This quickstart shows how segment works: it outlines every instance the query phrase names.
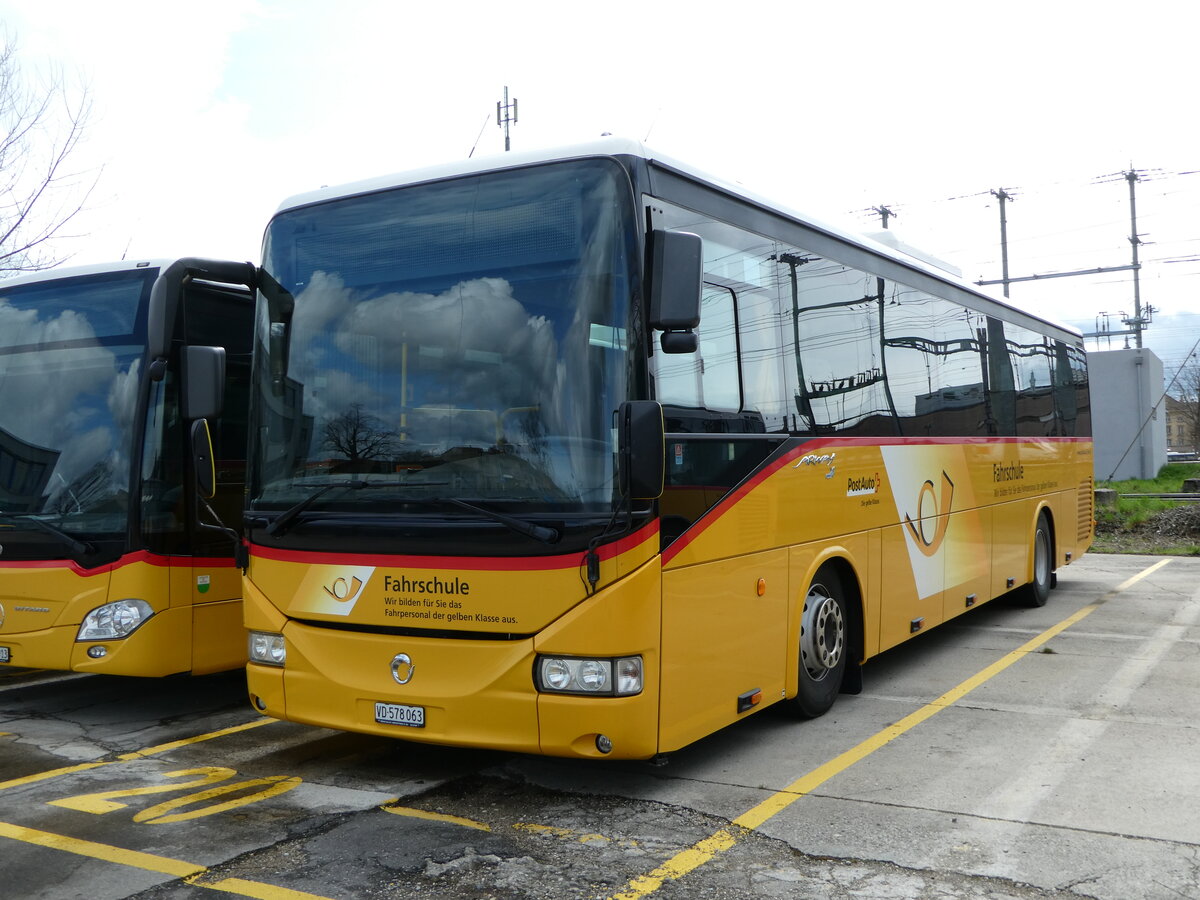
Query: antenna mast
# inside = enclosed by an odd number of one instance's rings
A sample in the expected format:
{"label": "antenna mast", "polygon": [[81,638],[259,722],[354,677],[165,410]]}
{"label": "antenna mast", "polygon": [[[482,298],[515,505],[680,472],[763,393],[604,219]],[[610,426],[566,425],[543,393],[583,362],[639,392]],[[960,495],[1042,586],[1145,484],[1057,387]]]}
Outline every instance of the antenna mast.
{"label": "antenna mast", "polygon": [[504,129],[505,139],[505,152],[511,150],[510,135],[510,124],[516,124],[518,113],[518,102],[515,97],[509,102],[508,86],[504,86],[503,101],[497,101],[497,124]]}

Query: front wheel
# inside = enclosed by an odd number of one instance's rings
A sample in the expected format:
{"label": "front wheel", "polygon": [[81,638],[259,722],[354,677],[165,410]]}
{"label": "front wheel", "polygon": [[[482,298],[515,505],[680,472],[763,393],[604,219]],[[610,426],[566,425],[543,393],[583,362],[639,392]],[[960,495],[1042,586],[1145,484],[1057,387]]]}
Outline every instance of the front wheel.
{"label": "front wheel", "polygon": [[1033,580],[1023,587],[1022,599],[1027,606],[1034,607],[1044,606],[1048,600],[1053,578],[1052,567],[1052,544],[1049,520],[1044,511],[1039,514],[1032,544],[1033,566]]}
{"label": "front wheel", "polygon": [[794,709],[803,717],[816,718],[831,708],[840,690],[847,663],[848,641],[848,611],[843,587],[838,572],[827,564],[817,572],[807,592],[802,615],[799,654],[799,679],[797,695],[792,702]]}

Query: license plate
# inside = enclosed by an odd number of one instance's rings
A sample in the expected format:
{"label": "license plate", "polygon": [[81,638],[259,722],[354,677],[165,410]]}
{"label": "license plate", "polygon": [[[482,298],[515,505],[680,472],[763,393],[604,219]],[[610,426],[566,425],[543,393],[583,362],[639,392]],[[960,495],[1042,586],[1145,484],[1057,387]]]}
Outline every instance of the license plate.
{"label": "license plate", "polygon": [[10,647],[0,646],[0,663],[10,663]]}
{"label": "license plate", "polygon": [[381,702],[375,702],[375,721],[379,723],[421,728],[425,726],[425,711],[423,707],[403,705]]}

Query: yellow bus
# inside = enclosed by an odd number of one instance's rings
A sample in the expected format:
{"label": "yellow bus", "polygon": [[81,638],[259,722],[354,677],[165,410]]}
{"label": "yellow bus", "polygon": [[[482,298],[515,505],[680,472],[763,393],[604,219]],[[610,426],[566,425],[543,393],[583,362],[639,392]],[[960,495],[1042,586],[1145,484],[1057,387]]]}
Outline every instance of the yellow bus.
{"label": "yellow bus", "polygon": [[[245,665],[240,572],[234,565],[234,542],[213,516],[240,521],[244,479],[254,268],[184,259],[132,261],[35,273],[0,281],[0,666],[142,676],[213,672]],[[218,480],[211,500],[195,491],[189,423],[209,421]]]}
{"label": "yellow bus", "polygon": [[256,709],[280,719],[424,742],[576,757],[649,758],[678,749],[778,702],[815,717],[860,684],[863,661],[975,606],[1012,591],[1044,604],[1058,568],[1080,557],[1092,539],[1092,453],[1085,358],[1079,333],[1019,310],[914,258],[812,220],[627,141],[613,139],[556,153],[509,155],[304,195],[285,202],[266,228],[252,379],[245,530],[250,556],[245,586],[249,694]]}

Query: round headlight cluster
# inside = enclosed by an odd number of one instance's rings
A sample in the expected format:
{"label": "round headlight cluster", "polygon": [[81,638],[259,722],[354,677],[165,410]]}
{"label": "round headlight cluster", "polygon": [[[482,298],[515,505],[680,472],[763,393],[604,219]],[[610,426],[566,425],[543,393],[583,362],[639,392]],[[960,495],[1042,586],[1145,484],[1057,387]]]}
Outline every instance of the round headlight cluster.
{"label": "round headlight cluster", "polygon": [[605,696],[627,696],[640,693],[642,689],[642,658],[638,656],[617,658],[592,658],[545,656],[538,659],[537,673],[539,689],[545,692],[566,693]]}
{"label": "round headlight cluster", "polygon": [[249,637],[248,655],[251,662],[282,667],[286,662],[286,647],[284,638],[281,634],[250,631]]}

